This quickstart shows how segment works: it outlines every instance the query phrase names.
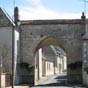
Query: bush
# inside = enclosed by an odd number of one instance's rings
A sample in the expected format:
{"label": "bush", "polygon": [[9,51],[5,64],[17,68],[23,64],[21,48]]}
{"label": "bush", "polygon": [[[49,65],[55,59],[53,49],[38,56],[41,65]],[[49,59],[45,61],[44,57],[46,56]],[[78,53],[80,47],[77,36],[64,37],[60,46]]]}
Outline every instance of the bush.
{"label": "bush", "polygon": [[22,63],[20,63],[20,67],[23,68],[24,68],[29,72],[31,72],[34,67],[35,66],[28,63],[24,62]]}
{"label": "bush", "polygon": [[77,62],[72,63],[67,66],[69,68],[72,70],[74,70],[82,67],[82,62],[81,61],[77,61]]}

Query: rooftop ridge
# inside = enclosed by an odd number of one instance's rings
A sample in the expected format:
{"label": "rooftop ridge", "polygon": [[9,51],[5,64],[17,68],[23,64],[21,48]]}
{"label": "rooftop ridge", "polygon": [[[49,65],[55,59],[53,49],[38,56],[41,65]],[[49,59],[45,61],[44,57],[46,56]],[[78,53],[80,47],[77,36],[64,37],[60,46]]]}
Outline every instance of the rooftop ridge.
{"label": "rooftop ridge", "polygon": [[82,24],[86,22],[81,19],[52,19],[50,20],[22,20],[21,23],[23,25],[36,25],[49,24]]}

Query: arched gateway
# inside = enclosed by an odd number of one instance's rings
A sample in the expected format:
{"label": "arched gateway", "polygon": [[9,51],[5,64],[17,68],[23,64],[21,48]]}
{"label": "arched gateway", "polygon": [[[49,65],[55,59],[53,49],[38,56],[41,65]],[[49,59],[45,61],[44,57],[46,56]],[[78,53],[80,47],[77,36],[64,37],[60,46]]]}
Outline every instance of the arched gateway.
{"label": "arched gateway", "polygon": [[[58,46],[64,50],[65,50],[67,59],[67,82],[69,83],[73,83],[77,82],[82,83],[82,65],[81,67],[82,59],[82,35],[85,31],[85,24],[84,20],[80,19],[76,19],[72,20],[35,20],[25,21],[21,21],[20,30],[21,30],[20,35],[21,35],[20,40],[21,47],[20,48],[20,61],[17,62],[20,63],[27,63],[35,66],[31,73],[28,72],[24,69],[20,69],[19,76],[20,79],[21,77],[21,82],[19,83],[31,83],[29,82],[35,83],[36,75],[35,76],[36,70],[36,60],[35,55],[36,57],[36,52],[41,48],[42,48],[47,45],[54,45]],[[31,81],[30,79],[31,76]]]}
{"label": "arched gateway", "polygon": [[[0,19],[0,23],[1,38],[0,40],[2,45],[4,40],[5,41],[4,43],[8,45],[12,46],[12,32],[12,30],[14,26],[16,30],[15,33],[15,44],[13,44],[14,45],[15,45],[14,59],[15,61],[13,65],[14,68],[15,66],[16,76],[16,82],[17,84],[24,83],[33,83],[35,86],[36,81],[38,81],[41,76],[50,74],[57,73],[58,69],[57,68],[56,61],[59,59],[55,60],[54,58],[56,58],[53,56],[57,56],[61,53],[63,53],[64,56],[67,57],[67,83],[82,83],[82,62],[83,62],[83,69],[88,63],[87,57],[88,39],[88,24],[86,24],[86,29],[85,26],[85,18],[83,13],[82,19],[66,20],[67,19],[63,20],[33,20],[21,21],[21,24],[18,28],[18,24],[15,26],[11,19],[9,17],[7,13],[0,7],[0,14],[1,18]],[[10,71],[11,69],[11,57],[12,57],[10,53],[11,51],[12,53],[12,49],[13,48],[9,47],[10,52],[9,52],[6,58],[7,59],[3,66],[5,65],[6,70]],[[47,62],[47,66],[46,66],[50,71],[50,73],[47,72],[45,68],[45,60],[52,60],[53,63],[51,63]],[[43,56],[43,51],[44,53],[45,47],[46,49],[45,55],[49,55],[48,58]],[[84,72],[83,78],[84,84],[86,79],[86,78],[84,69],[83,70]],[[15,21],[19,21],[19,19],[15,17]],[[57,51],[58,49],[62,50],[61,52]],[[19,17],[18,14],[13,14],[15,15],[13,16],[17,15],[17,17]],[[49,49],[52,49],[53,52],[49,51]],[[16,59],[17,61],[17,70],[16,67]],[[53,70],[50,69],[50,65],[53,69]],[[43,68],[38,69],[39,66]],[[84,36],[85,34],[86,31],[86,36]],[[84,54],[82,55],[82,51],[83,52]],[[83,51],[82,50],[82,46],[83,47]],[[83,61],[82,60],[82,56],[83,57]],[[61,72],[60,70],[59,68],[59,72]],[[57,49],[55,52],[56,47]],[[19,35],[20,32],[20,37]],[[17,46],[18,43],[18,48]],[[6,48],[5,46],[4,48]],[[36,56],[37,54],[37,58]],[[40,59],[41,57],[41,61]],[[42,59],[43,57],[43,61]]]}

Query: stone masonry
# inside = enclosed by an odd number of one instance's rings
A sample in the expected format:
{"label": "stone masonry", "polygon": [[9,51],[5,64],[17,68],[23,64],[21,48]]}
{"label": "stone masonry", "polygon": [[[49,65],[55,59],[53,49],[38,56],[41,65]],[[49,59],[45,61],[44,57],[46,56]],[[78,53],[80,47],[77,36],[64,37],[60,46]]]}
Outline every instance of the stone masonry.
{"label": "stone masonry", "polygon": [[[35,20],[31,21],[33,20],[27,21],[21,21],[21,27],[20,25],[21,33],[21,62],[27,62],[33,64],[35,64],[35,57],[34,52],[39,43],[42,39],[45,39],[42,37],[46,36],[45,37],[51,36],[53,37],[62,43],[63,47],[64,46],[67,57],[67,64],[73,63],[77,61],[82,61],[82,38],[81,40],[82,35],[85,31],[85,24],[84,20],[80,19],[76,19],[72,20]],[[67,69],[67,73],[68,77],[67,75],[68,82],[74,82],[79,81],[81,80],[82,82],[82,73],[80,69],[80,71],[76,70],[76,73],[72,72],[74,71],[72,70]],[[25,73],[21,74],[24,75],[28,75]]]}

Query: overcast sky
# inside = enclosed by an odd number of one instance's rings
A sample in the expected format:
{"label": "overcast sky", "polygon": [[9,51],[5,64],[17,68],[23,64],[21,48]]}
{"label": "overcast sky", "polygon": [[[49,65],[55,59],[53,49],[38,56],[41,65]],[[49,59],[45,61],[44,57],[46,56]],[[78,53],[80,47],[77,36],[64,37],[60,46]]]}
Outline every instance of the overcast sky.
{"label": "overcast sky", "polygon": [[[1,8],[2,6],[8,13],[12,18],[13,14],[13,8],[16,6],[20,7],[19,8],[20,19],[23,20],[28,20],[43,19],[80,19],[81,17],[81,15],[83,11],[85,12],[84,0],[1,0],[0,1]],[[86,4],[86,17],[88,13],[88,1]],[[15,1],[15,3],[13,2]]]}

